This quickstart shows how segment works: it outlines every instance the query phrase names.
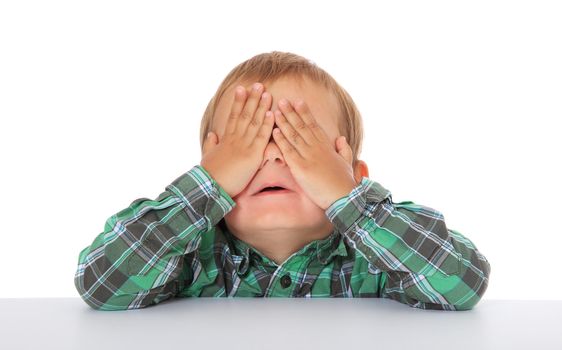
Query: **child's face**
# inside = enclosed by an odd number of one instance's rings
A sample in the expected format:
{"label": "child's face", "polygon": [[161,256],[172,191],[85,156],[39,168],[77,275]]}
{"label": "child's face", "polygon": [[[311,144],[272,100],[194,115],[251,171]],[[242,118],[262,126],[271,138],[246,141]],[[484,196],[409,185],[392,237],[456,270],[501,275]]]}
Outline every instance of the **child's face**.
{"label": "child's face", "polygon": [[[273,234],[291,231],[294,234],[303,234],[304,229],[311,235],[326,234],[331,228],[331,224],[325,215],[324,211],[310,200],[294,180],[281,151],[271,136],[270,141],[265,150],[262,164],[248,185],[243,191],[233,198],[238,205],[225,217],[226,224],[235,232],[267,232]],[[313,116],[329,137],[335,149],[335,140],[340,134],[338,128],[339,106],[334,95],[323,87],[307,79],[303,81],[302,85],[292,78],[286,77],[265,85],[265,90],[272,95],[272,111],[279,109],[278,102],[281,98],[285,98],[292,103],[298,98],[302,98],[308,106]],[[212,130],[216,132],[221,140],[234,96],[235,83],[228,89],[218,103],[215,113],[215,119]],[[265,196],[255,196],[250,193],[250,189],[254,189],[266,181],[284,180],[295,192]],[[239,82],[248,89],[254,82]]]}

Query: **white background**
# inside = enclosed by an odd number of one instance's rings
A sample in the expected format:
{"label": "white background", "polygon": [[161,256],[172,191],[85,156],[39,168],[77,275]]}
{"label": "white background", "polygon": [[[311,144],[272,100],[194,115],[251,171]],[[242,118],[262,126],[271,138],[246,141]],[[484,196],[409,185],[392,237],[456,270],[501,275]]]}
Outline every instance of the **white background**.
{"label": "white background", "polygon": [[88,246],[103,229],[105,221],[139,197],[155,198],[170,182],[200,162],[199,127],[203,111],[223,78],[234,66],[259,53],[276,50],[293,52],[310,59],[326,70],[352,95],[364,118],[366,137],[360,157],[368,163],[371,177],[392,192],[394,201],[410,200],[442,211],[448,227],[456,229],[473,241],[493,267],[485,299],[562,299],[560,274],[561,215],[560,128],[557,123],[562,116],[562,13],[559,1],[407,1],[380,2],[226,1],[222,2],[116,1],[4,1],[0,3],[0,86],[1,212],[0,297],[78,297],[73,282],[79,251]]}

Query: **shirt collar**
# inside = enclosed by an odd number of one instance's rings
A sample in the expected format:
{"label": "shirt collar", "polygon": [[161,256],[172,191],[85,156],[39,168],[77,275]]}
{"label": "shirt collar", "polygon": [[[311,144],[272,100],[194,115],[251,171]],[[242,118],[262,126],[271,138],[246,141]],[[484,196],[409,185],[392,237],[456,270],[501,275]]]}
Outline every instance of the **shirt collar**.
{"label": "shirt collar", "polygon": [[[310,255],[315,254],[317,259],[322,265],[327,265],[335,256],[348,256],[348,251],[343,236],[335,229],[329,236],[323,239],[316,240],[309,243],[296,253],[299,255]],[[224,224],[221,226],[226,237],[232,244],[234,251],[231,251],[235,267],[238,274],[245,274],[248,268],[251,256],[259,260],[263,263],[275,266],[275,263],[247,243],[239,239],[229,232]],[[224,219],[221,221],[224,223]]]}

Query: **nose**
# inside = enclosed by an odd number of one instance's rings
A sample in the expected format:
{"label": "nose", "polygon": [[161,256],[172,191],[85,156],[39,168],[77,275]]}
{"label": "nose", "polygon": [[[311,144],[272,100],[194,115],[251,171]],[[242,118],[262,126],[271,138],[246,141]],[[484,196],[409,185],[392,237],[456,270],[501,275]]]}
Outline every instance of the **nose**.
{"label": "nose", "polygon": [[264,158],[261,165],[260,164],[260,169],[264,167],[267,162],[272,162],[270,163],[276,164],[276,163],[280,166],[285,166],[286,164],[283,156],[281,151],[278,146],[271,135],[269,142],[264,151]]}

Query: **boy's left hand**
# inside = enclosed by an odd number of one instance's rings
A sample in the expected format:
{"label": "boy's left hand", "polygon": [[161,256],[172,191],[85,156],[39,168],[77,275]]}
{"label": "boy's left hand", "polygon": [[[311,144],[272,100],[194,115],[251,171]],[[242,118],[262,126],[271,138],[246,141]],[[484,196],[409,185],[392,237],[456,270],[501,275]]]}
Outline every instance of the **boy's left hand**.
{"label": "boy's left hand", "polygon": [[337,137],[335,148],[331,142],[328,136],[316,121],[305,102],[300,99],[295,102],[294,107],[285,99],[281,99],[278,104],[280,109],[275,111],[275,121],[279,127],[273,130],[274,139],[281,150],[295,180],[312,201],[320,207],[325,210],[338,199],[349,194],[357,184],[354,178],[352,165],[353,157],[352,150],[343,136]]}

